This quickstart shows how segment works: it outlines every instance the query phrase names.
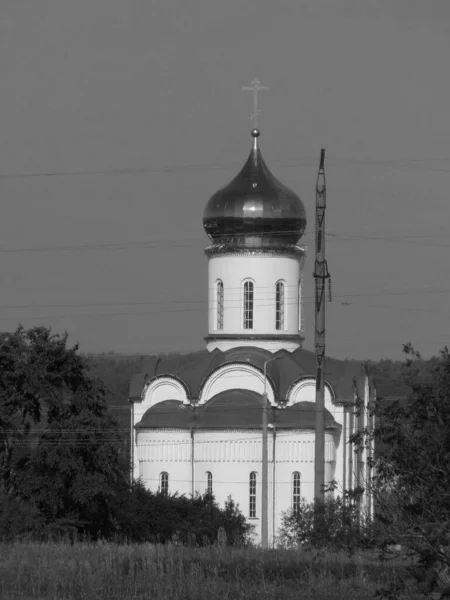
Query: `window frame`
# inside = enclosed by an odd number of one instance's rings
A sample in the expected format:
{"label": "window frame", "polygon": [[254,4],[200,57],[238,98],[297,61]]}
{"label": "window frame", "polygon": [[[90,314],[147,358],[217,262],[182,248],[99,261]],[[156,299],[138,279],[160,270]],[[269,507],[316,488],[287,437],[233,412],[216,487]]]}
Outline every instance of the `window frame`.
{"label": "window frame", "polygon": [[251,471],[249,478],[249,518],[253,519],[257,518],[257,474],[255,471]]}
{"label": "window frame", "polygon": [[294,471],[292,474],[292,508],[295,513],[299,511],[301,503],[301,475],[299,471]]}
{"label": "window frame", "polygon": [[159,492],[165,495],[168,495],[169,491],[169,476],[168,472],[164,472],[166,471],[160,473],[159,484]]}
{"label": "window frame", "polygon": [[275,329],[278,331],[284,331],[286,322],[286,315],[285,288],[285,284],[283,280],[276,281],[275,292]]}
{"label": "window frame", "polygon": [[208,471],[206,473],[206,494],[213,496],[213,477],[212,472]]}
{"label": "window frame", "polygon": [[303,310],[303,279],[301,276],[298,282],[298,302],[297,300],[298,308],[298,328],[301,333],[304,329],[304,325],[303,321],[304,317]]}
{"label": "window frame", "polygon": [[216,330],[224,330],[224,286],[223,282],[220,278],[216,283]]}
{"label": "window frame", "polygon": [[251,280],[246,280],[243,284],[243,330],[254,330],[254,282]]}

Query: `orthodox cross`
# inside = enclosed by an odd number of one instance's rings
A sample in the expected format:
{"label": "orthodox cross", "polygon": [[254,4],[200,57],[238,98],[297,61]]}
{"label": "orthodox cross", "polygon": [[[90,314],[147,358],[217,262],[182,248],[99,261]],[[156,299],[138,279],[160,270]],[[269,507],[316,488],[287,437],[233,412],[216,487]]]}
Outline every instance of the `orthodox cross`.
{"label": "orthodox cross", "polygon": [[249,91],[253,91],[254,110],[251,118],[253,121],[254,128],[257,128],[257,122],[259,114],[258,101],[258,92],[261,91],[269,90],[270,88],[260,85],[260,81],[257,79],[253,79],[250,86],[242,86],[242,90]]}

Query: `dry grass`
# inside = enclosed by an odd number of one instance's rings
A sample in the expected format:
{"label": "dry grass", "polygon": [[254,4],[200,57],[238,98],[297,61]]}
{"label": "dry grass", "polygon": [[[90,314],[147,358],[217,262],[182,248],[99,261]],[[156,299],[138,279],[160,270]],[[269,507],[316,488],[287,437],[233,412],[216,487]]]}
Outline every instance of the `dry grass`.
{"label": "dry grass", "polygon": [[[0,545],[0,597],[4,600],[23,599],[58,600],[138,600],[211,600],[216,598],[234,600],[304,599],[325,600],[351,600],[373,598],[377,587],[385,587],[396,580],[404,566],[381,564],[374,556],[367,553],[353,556],[328,552],[321,553],[281,550],[263,552],[257,549],[205,548],[186,548],[177,546],[145,545],[119,545],[108,543],[85,544],[14,543]],[[414,597],[409,591],[408,598]]]}

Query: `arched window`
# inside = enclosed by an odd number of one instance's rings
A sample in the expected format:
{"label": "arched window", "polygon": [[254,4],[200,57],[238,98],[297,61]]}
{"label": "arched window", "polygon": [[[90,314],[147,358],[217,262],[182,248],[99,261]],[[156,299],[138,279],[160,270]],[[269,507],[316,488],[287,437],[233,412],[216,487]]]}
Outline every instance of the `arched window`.
{"label": "arched window", "polygon": [[301,495],[300,478],[300,473],[297,471],[293,473],[292,480],[292,506],[295,513],[300,509]]}
{"label": "arched window", "polygon": [[253,329],[253,323],[254,301],[254,284],[250,281],[245,281],[244,286],[243,321],[244,329]]}
{"label": "arched window", "polygon": [[222,330],[224,323],[224,288],[223,283],[220,279],[217,283],[217,299],[216,297],[217,305],[217,323],[216,321],[217,330]]}
{"label": "arched window", "polygon": [[206,488],[206,492],[208,495],[212,495],[213,493],[213,478],[212,473],[208,471],[207,473],[206,471],[206,480],[207,484]]}
{"label": "arched window", "polygon": [[302,307],[303,309],[302,302],[302,281],[300,278],[298,285],[298,327],[299,331],[303,331],[303,312]]}
{"label": "arched window", "polygon": [[285,290],[283,282],[280,281],[276,283],[276,330],[284,330],[285,322]]}
{"label": "arched window", "polygon": [[249,518],[256,518],[256,472],[250,472],[249,489]]}
{"label": "arched window", "polygon": [[162,493],[167,495],[169,491],[169,476],[167,472],[162,472],[160,475],[160,484],[159,491]]}

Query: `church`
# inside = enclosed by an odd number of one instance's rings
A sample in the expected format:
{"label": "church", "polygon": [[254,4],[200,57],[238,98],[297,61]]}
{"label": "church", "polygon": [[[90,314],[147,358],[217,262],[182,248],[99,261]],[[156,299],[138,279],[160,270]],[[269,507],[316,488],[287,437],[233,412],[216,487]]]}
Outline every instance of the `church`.
{"label": "church", "polygon": [[[144,371],[133,376],[130,384],[132,471],[151,490],[178,494],[212,493],[221,507],[230,495],[254,528],[257,540],[261,538],[263,419],[264,398],[268,397],[268,504],[266,529],[271,544],[275,544],[283,512],[296,507],[302,498],[313,502],[314,493],[315,391],[315,353],[304,349],[303,277],[306,250],[300,245],[306,224],[306,212],[301,199],[273,175],[263,159],[260,148],[260,131],[256,128],[251,131],[251,151],[243,167],[231,182],[211,196],[204,211],[203,224],[209,243],[205,250],[208,263],[208,332],[205,349],[197,352],[149,357]],[[325,368],[325,482],[336,482],[335,496],[359,486],[367,488],[369,477],[368,455],[370,448],[355,454],[348,438],[361,426],[371,426],[368,408],[376,392],[363,362],[327,358]],[[370,515],[371,502],[367,490],[362,500],[363,509]]]}

